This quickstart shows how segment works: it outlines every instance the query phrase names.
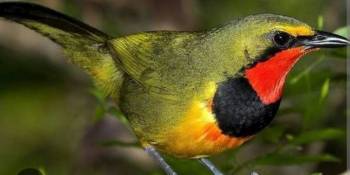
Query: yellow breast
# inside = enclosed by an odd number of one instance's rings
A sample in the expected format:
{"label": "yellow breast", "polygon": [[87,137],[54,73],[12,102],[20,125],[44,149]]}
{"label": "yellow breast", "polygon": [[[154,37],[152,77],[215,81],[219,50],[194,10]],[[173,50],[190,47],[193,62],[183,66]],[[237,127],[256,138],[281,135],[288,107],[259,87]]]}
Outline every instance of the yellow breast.
{"label": "yellow breast", "polygon": [[215,117],[211,110],[212,99],[214,95],[215,91],[210,90],[215,87],[210,87],[206,95],[211,97],[204,101],[194,101],[187,111],[186,114],[176,127],[168,132],[167,133],[165,144],[158,148],[162,151],[166,152],[179,157],[194,158],[203,157],[221,152],[228,149],[237,147],[252,137],[246,137],[238,138],[232,137],[222,134],[216,122]]}

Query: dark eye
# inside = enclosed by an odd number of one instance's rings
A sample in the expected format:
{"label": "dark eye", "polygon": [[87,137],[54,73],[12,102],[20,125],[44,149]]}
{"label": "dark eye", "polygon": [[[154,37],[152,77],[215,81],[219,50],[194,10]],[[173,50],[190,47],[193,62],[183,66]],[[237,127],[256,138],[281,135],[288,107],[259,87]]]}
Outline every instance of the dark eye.
{"label": "dark eye", "polygon": [[288,34],[289,33],[282,32],[278,32],[274,35],[273,40],[274,42],[277,47],[288,47],[291,42],[292,41],[294,37]]}

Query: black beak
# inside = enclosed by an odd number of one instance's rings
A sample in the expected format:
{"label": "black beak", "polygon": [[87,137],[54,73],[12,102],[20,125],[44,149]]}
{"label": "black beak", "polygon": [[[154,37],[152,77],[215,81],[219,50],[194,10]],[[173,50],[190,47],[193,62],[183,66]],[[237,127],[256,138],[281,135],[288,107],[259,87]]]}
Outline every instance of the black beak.
{"label": "black beak", "polygon": [[295,44],[299,46],[304,46],[308,49],[317,48],[333,48],[344,47],[350,45],[350,41],[346,38],[332,33],[320,31],[316,31],[316,34],[312,36],[301,36],[297,37],[297,40]]}

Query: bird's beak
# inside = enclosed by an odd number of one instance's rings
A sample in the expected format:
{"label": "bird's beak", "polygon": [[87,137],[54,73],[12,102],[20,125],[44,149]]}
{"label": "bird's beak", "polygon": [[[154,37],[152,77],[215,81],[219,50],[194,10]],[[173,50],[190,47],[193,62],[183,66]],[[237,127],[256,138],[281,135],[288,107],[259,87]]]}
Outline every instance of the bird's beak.
{"label": "bird's beak", "polygon": [[350,45],[350,41],[346,38],[332,33],[321,31],[316,31],[315,35],[311,36],[301,36],[297,37],[297,40],[295,44],[298,46],[303,46],[307,49],[324,48],[333,48],[344,47]]}

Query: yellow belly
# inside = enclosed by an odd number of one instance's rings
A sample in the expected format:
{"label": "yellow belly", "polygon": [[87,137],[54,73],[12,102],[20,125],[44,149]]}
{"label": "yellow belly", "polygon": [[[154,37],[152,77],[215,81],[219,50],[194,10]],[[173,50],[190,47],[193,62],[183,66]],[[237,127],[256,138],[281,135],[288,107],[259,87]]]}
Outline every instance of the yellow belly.
{"label": "yellow belly", "polygon": [[168,132],[167,133],[164,142],[156,147],[160,150],[164,152],[178,157],[191,158],[196,158],[203,157],[214,154],[219,153],[228,149],[237,147],[252,137],[248,137],[238,138],[232,137],[222,134],[215,120],[215,117],[208,106],[208,103],[198,101],[193,103],[187,112],[183,120],[179,122],[179,124]]}

